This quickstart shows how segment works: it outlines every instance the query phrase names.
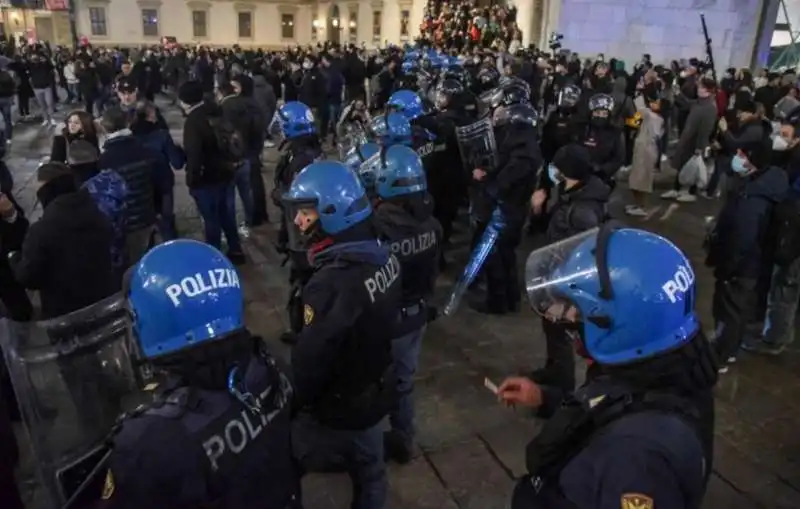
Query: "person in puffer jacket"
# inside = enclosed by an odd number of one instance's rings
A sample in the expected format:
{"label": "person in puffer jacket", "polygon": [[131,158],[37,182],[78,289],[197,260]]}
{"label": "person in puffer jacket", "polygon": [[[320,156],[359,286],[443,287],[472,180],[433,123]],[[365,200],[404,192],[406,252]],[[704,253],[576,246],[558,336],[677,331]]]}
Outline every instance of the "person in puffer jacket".
{"label": "person in puffer jacket", "polygon": [[130,128],[135,138],[160,158],[157,167],[158,172],[155,176],[154,200],[156,212],[158,216],[156,226],[162,241],[172,240],[178,238],[175,221],[174,204],[174,171],[183,169],[187,160],[184,151],[175,144],[169,130],[161,128],[156,106],[150,101],[140,101]]}
{"label": "person in puffer jacket", "polygon": [[116,171],[124,179],[128,189],[126,202],[127,212],[126,240],[127,256],[126,265],[135,264],[148,249],[156,222],[155,191],[160,175],[169,170],[168,165],[165,170],[162,158],[137,139],[127,125],[128,116],[120,108],[110,108],[103,114],[102,125],[108,134],[97,166],[102,170],[109,169]]}

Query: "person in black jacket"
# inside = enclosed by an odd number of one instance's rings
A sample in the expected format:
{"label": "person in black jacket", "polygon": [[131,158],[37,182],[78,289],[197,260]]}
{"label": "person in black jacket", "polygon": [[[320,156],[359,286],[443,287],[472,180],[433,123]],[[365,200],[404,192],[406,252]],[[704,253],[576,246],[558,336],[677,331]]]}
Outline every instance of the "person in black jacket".
{"label": "person in black jacket", "polygon": [[79,140],[84,140],[90,143],[99,150],[99,144],[96,126],[93,118],[89,113],[79,110],[71,111],[66,120],[66,124],[60,133],[53,137],[51,148],[50,161],[55,162],[66,163],[68,158],[68,146],[73,142]]}
{"label": "person in black jacket", "polygon": [[[547,173],[557,195],[556,202],[551,211],[546,236],[548,244],[553,244],[600,225],[604,221],[606,214],[606,205],[612,190],[600,178],[594,175],[590,152],[580,144],[568,144],[557,151],[547,169]],[[569,392],[575,389],[575,368],[573,347],[565,329],[557,323],[547,320],[541,320],[547,344],[547,359],[545,367],[534,372],[530,378],[538,383],[557,387]],[[542,203],[534,203],[534,213],[542,213]]]}
{"label": "person in black jacket", "polygon": [[43,117],[42,126],[53,126],[58,125],[53,118],[54,106],[54,99],[52,93],[52,86],[54,82],[54,66],[44,55],[34,54],[31,58],[29,66],[31,84],[33,88],[35,97],[42,111]]}
{"label": "person in black jacket", "polygon": [[37,196],[44,209],[42,219],[31,225],[19,251],[13,253],[8,257],[11,267],[18,281],[27,288],[40,291],[41,318],[46,319],[60,316],[93,304],[119,290],[118,280],[112,266],[111,251],[113,232],[111,222],[97,207],[87,191],[78,188],[75,177],[68,166],[59,163],[46,163],[37,170],[38,188]]}
{"label": "person in black jacket", "polygon": [[183,135],[183,144],[186,155],[186,183],[203,219],[206,242],[220,249],[221,237],[224,231],[228,246],[227,255],[233,263],[244,263],[245,259],[236,225],[235,210],[234,171],[227,163],[211,122],[218,123],[222,113],[218,105],[205,103],[203,99],[203,84],[195,81],[188,81],[179,88],[179,99],[186,116]]}
{"label": "person in black jacket", "polygon": [[506,223],[495,244],[495,248],[485,262],[487,289],[484,302],[474,302],[475,310],[482,313],[503,314],[519,310],[521,295],[516,255],[516,249],[521,239],[522,229],[527,216],[528,200],[534,189],[536,173],[542,162],[535,126],[539,118],[532,106],[524,103],[498,107],[493,113],[498,156],[496,168],[490,169],[477,168],[472,170],[473,184],[477,189],[473,203],[480,230],[488,225],[495,209],[499,209]]}
{"label": "person in black jacket", "polygon": [[301,102],[305,104],[314,111],[314,115],[318,123],[320,141],[324,143],[327,137],[330,118],[327,78],[314,61],[310,57],[306,57],[302,65],[302,77],[300,81],[298,99]]}
{"label": "person in black jacket", "polygon": [[148,249],[156,222],[155,193],[155,186],[164,171],[171,171],[160,155],[155,153],[139,140],[128,127],[128,115],[118,108],[110,108],[104,113],[102,123],[107,135],[98,163],[99,169],[110,169],[115,171],[124,179],[128,189],[126,200],[126,228],[127,266],[135,264]]}
{"label": "person in black jacket", "polygon": [[33,309],[24,287],[16,279],[7,261],[8,255],[12,252],[20,249],[24,238],[28,230],[29,222],[25,219],[23,210],[12,195],[13,181],[11,174],[4,161],[0,161],[0,303],[5,307],[7,316],[16,321],[29,321],[32,317]]}

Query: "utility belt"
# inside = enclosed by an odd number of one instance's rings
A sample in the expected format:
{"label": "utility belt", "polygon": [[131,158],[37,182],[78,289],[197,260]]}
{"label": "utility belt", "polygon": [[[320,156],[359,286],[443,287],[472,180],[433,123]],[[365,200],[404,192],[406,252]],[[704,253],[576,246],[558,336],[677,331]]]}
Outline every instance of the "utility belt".
{"label": "utility belt", "polygon": [[380,422],[396,404],[397,398],[397,377],[393,366],[391,362],[378,379],[368,385],[356,394],[345,394],[337,392],[326,395],[311,409],[311,413],[320,423],[333,429],[350,430],[365,430]]}

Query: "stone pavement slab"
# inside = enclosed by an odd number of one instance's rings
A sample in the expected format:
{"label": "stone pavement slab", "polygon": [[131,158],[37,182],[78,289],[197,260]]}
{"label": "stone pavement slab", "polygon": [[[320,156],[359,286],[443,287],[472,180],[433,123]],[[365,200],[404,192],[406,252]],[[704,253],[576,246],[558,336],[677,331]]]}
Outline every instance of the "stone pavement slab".
{"label": "stone pavement slab", "polygon": [[[440,319],[429,326],[423,346],[415,396],[419,421],[415,457],[409,466],[390,466],[391,489],[388,506],[392,509],[469,509],[504,508],[514,479],[524,473],[524,447],[542,424],[525,413],[500,407],[483,385],[484,376],[498,382],[503,376],[536,367],[544,362],[545,348],[539,320],[529,309],[507,317],[484,317],[463,306],[455,317]],[[796,430],[800,428],[800,401],[795,396],[800,386],[800,349],[793,345],[782,357],[771,358],[743,355],[735,368],[721,379],[717,392],[716,442],[714,468],[703,509],[800,509],[800,448]],[[280,355],[288,356],[289,350],[276,339],[286,326],[284,305],[288,290],[288,271],[273,246],[277,212],[271,207],[273,225],[256,228],[245,244],[250,263],[241,269],[245,290],[247,324]],[[612,214],[630,224],[664,234],[688,253],[697,274],[698,310],[707,329],[711,329],[710,305],[714,278],[705,266],[702,248],[704,216],[713,215],[719,203],[711,199],[689,204],[665,203],[653,195],[649,217],[642,220],[622,217],[621,210],[628,197],[623,184],[612,198]],[[32,176],[40,157],[50,151],[47,130],[21,131],[6,160],[17,178],[18,195],[27,208],[33,205]],[[348,507],[350,491],[347,476],[312,474],[303,481],[307,509],[331,509]],[[437,283],[437,298],[442,302],[468,255],[468,231],[460,224],[448,258],[452,261]],[[176,173],[176,205],[180,229],[185,235],[200,238],[201,224],[180,174]],[[161,104],[176,141],[180,141],[182,114]],[[264,177],[269,189],[278,153],[273,149],[264,152]],[[527,237],[518,251],[520,263],[541,241]],[[657,180],[661,192],[670,185],[673,173],[666,169]],[[580,362],[576,372],[582,374],[583,366]]]}

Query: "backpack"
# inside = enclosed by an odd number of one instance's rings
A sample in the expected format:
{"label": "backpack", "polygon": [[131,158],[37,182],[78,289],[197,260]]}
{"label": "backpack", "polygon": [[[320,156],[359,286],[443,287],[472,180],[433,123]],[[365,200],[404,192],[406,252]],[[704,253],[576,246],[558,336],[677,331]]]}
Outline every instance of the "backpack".
{"label": "backpack", "polygon": [[241,133],[234,127],[232,123],[220,116],[211,116],[209,121],[216,139],[222,161],[232,169],[234,169],[245,159],[246,149],[246,144]]}
{"label": "backpack", "polygon": [[14,78],[8,70],[4,69],[0,71],[0,97],[9,97],[13,96],[16,92],[17,84]]}
{"label": "backpack", "polygon": [[122,267],[124,263],[125,238],[127,231],[127,202],[128,188],[124,179],[115,170],[104,170],[86,181],[83,185],[87,190],[100,211],[108,217],[113,228],[112,261],[114,267]]}
{"label": "backpack", "polygon": [[774,205],[770,218],[770,224],[768,229],[774,248],[774,263],[780,266],[787,266],[800,256],[800,195],[791,191],[784,200]]}

